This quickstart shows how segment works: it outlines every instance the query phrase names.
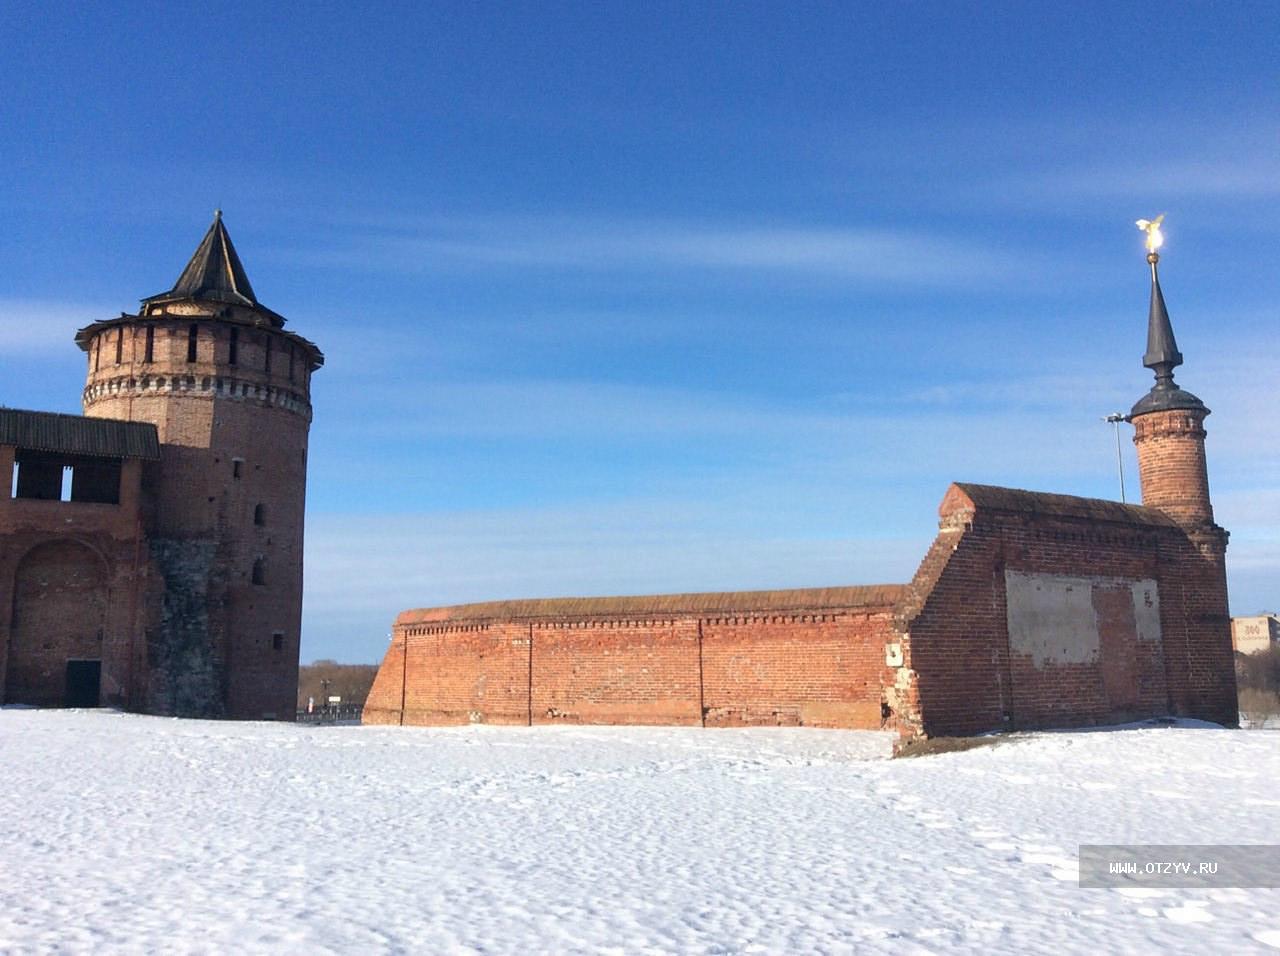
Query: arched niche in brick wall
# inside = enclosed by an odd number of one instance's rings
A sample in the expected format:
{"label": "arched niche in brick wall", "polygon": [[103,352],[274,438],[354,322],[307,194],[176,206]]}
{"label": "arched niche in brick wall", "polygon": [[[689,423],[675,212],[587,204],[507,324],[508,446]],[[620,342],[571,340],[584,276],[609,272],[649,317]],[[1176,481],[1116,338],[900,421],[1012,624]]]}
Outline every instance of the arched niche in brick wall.
{"label": "arched niche in brick wall", "polygon": [[[101,661],[108,596],[107,566],[103,558],[89,546],[70,538],[40,543],[29,550],[20,561],[15,572],[4,702],[59,707],[67,703],[84,705],[86,662]],[[69,676],[75,686],[68,687]]]}

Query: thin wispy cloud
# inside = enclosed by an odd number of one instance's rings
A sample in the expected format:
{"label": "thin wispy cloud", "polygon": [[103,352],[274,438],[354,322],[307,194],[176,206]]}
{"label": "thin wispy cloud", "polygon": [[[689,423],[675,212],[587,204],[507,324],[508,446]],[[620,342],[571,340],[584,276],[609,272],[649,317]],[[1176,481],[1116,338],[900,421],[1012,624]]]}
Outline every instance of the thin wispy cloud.
{"label": "thin wispy cloud", "polygon": [[74,353],[75,347],[69,340],[77,328],[87,324],[96,317],[112,312],[100,305],[82,305],[32,300],[0,299],[0,351],[10,356],[39,357],[51,356],[60,357]]}
{"label": "thin wispy cloud", "polygon": [[[1043,400],[999,410],[930,407],[922,404],[878,402],[879,408],[763,400],[759,396],[681,388],[590,382],[520,380],[501,382],[424,383],[407,396],[395,384],[363,390],[360,398],[384,414],[352,417],[342,424],[326,426],[331,437],[352,443],[388,439],[430,442],[449,439],[476,442],[510,441],[517,444],[567,442],[613,449],[626,442],[689,444],[705,452],[710,442],[735,443],[760,455],[792,456],[802,447],[813,468],[835,456],[856,474],[891,474],[904,468],[903,451],[931,454],[936,460],[982,466],[985,473],[995,462],[1026,463],[1026,441],[1042,434],[1036,468],[1072,468],[1077,449],[1057,436],[1044,434]],[[1097,415],[1059,413],[1051,420],[1061,422],[1064,430],[1095,431]],[[1074,400],[1074,392],[1063,391],[1062,405]],[[1002,438],[1009,435],[1029,436],[1008,444]]]}
{"label": "thin wispy cloud", "polygon": [[1172,198],[1273,199],[1280,197],[1280,163],[1273,156],[1245,159],[1210,157],[1191,157],[1181,160],[1136,163],[1120,160],[1064,170],[1049,171],[1024,182],[1024,186],[1043,190],[1060,198],[1065,195],[1121,199],[1159,195]]}
{"label": "thin wispy cloud", "polygon": [[815,228],[773,224],[761,225],[514,218],[427,220],[410,229],[393,217],[386,228],[355,232],[337,246],[294,250],[285,254],[293,261],[305,264],[379,270],[420,272],[443,269],[548,269],[602,272],[661,270],[760,273],[875,283],[971,286],[1010,275],[1017,268],[1026,269],[1025,258],[996,247],[924,232],[865,228]]}
{"label": "thin wispy cloud", "polygon": [[1031,144],[1014,163],[998,163],[999,174],[975,185],[984,194],[1017,203],[1045,200],[1068,212],[1064,199],[1115,201],[1159,197],[1167,201],[1270,201],[1280,196],[1280,141],[1273,130],[1259,127],[1254,117],[1205,119],[1193,137],[1186,135],[1186,124],[1139,118],[1126,119],[1114,117],[1103,120],[1086,119],[1077,128],[1057,127],[1027,138]]}
{"label": "thin wispy cloud", "polygon": [[324,516],[309,521],[304,632],[310,635],[305,655],[370,661],[380,655],[394,615],[405,608],[509,598],[777,588],[877,582],[909,578],[927,542],[910,540],[759,535],[753,528],[727,529],[714,511],[669,501],[635,501],[609,505],[424,515],[408,514],[378,516],[358,524]]}

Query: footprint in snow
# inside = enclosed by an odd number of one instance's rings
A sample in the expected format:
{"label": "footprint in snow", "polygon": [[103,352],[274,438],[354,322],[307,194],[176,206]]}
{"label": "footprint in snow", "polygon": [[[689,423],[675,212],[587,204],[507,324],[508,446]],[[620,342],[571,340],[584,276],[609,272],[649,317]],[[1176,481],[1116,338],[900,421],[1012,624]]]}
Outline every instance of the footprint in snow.
{"label": "footprint in snow", "polygon": [[1168,908],[1163,910],[1163,916],[1174,923],[1185,924],[1211,922],[1214,917],[1207,911],[1208,901],[1198,900],[1192,900],[1179,907]]}
{"label": "footprint in snow", "polygon": [[1121,896],[1133,899],[1142,899],[1166,897],[1173,894],[1170,890],[1148,887],[1120,887],[1117,891]]}
{"label": "footprint in snow", "polygon": [[949,821],[948,816],[945,812],[931,809],[917,810],[916,816],[924,827],[931,829],[949,829],[954,825]]}
{"label": "footprint in snow", "polygon": [[[1018,858],[1021,862],[1041,864],[1051,867],[1051,875],[1056,879],[1063,881],[1077,881],[1079,877],[1079,867],[1078,860],[1061,855],[1061,850],[1051,848],[1026,848]],[[1041,849],[1051,852],[1026,852],[1034,849]]]}
{"label": "footprint in snow", "polygon": [[1275,930],[1265,930],[1256,932],[1251,935],[1254,940],[1272,948],[1280,950],[1280,929]]}

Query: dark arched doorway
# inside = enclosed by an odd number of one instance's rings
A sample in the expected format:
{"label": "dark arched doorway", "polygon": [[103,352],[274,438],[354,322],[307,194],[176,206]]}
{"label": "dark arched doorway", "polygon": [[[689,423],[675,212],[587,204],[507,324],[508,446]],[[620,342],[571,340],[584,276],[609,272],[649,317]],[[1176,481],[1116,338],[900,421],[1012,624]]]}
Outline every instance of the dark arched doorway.
{"label": "dark arched doorway", "polygon": [[96,706],[99,699],[103,634],[107,601],[106,569],[101,558],[86,545],[66,540],[39,544],[22,557],[15,574],[9,648],[4,700],[8,703],[23,703],[41,706]]}

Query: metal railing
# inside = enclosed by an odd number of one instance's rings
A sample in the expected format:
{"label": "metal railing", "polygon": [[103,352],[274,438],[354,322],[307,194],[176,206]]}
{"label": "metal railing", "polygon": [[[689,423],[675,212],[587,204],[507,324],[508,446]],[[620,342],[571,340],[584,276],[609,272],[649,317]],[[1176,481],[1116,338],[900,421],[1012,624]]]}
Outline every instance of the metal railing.
{"label": "metal railing", "polygon": [[317,706],[309,713],[304,707],[297,711],[296,719],[298,723],[321,724],[359,724],[364,704],[352,703],[344,703],[336,705]]}

